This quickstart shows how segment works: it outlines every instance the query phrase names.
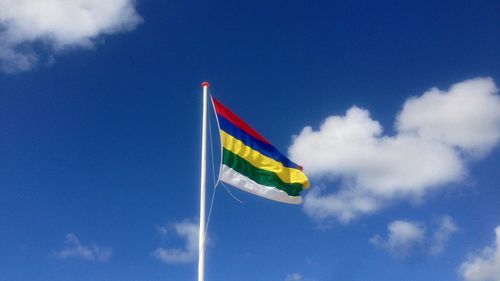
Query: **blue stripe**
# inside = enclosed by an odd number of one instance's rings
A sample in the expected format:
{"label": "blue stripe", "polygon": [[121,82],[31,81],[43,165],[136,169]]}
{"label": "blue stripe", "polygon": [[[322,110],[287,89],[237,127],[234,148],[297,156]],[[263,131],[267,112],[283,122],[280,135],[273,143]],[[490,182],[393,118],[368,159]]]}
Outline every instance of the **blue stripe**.
{"label": "blue stripe", "polygon": [[269,144],[263,142],[253,137],[237,127],[232,123],[222,116],[217,114],[217,116],[219,123],[220,129],[224,131],[228,134],[239,140],[248,146],[264,155],[273,159],[281,163],[286,167],[290,168],[301,169],[299,165],[296,164],[290,160],[282,154],[273,146]]}

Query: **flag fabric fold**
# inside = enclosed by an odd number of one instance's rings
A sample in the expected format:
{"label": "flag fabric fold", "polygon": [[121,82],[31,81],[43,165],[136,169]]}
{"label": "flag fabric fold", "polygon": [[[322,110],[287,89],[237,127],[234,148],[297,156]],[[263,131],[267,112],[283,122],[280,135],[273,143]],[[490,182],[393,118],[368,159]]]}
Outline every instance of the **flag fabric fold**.
{"label": "flag fabric fold", "polygon": [[301,204],[301,199],[300,192],[309,187],[309,182],[301,167],[290,160],[280,152],[266,139],[230,110],[214,98],[211,97],[218,121],[222,148],[222,160],[220,174],[220,180],[233,186],[248,192],[273,200],[285,203],[296,204]]}

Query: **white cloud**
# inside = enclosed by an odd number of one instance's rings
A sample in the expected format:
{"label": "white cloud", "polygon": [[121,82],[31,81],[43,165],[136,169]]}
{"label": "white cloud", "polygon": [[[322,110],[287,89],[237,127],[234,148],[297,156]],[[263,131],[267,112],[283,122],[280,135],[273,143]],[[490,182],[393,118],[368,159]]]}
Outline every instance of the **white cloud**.
{"label": "white cloud", "polygon": [[[180,223],[173,224],[171,227],[176,234],[177,235],[184,240],[185,245],[181,248],[171,248],[167,249],[162,247],[158,248],[152,253],[154,257],[165,263],[188,263],[196,260],[198,252],[198,236],[199,230],[198,225],[190,221],[187,220]],[[167,227],[160,227],[159,229],[160,233],[165,234],[169,233],[171,231],[167,231]],[[207,245],[207,238],[205,243]]]}
{"label": "white cloud", "polygon": [[494,147],[500,138],[500,97],[495,94],[498,90],[491,78],[480,78],[465,81],[454,85],[447,91],[442,91],[436,88],[432,88],[420,97],[408,99],[405,104],[401,113],[398,117],[397,128],[403,134],[415,135],[423,139],[435,140],[451,146],[457,147],[469,153],[476,155],[483,155]]}
{"label": "white cloud", "polygon": [[336,216],[341,222],[348,222],[355,218],[360,214],[373,212],[379,208],[379,204],[378,200],[371,196],[362,194],[361,189],[347,189],[340,191],[336,194],[324,194],[324,187],[315,187],[305,196],[304,206],[304,210],[312,217],[319,220],[325,220],[332,216]]}
{"label": "white cloud", "polygon": [[31,69],[40,57],[34,49],[40,45],[49,52],[49,54],[70,48],[80,47],[87,48],[92,47],[99,36],[127,31],[135,28],[142,20],[135,9],[133,0],[29,0],[0,0],[0,65],[5,72],[17,72]]}
{"label": "white cloud", "polygon": [[436,255],[441,254],[444,250],[446,244],[449,240],[451,236],[459,230],[458,226],[456,224],[453,219],[449,216],[443,216],[438,219],[438,230],[434,233],[430,250],[431,254]]}
{"label": "white cloud", "polygon": [[302,275],[298,273],[290,273],[292,274],[287,274],[286,279],[285,277],[285,281],[301,281],[302,279]]}
{"label": "white cloud", "polygon": [[385,239],[378,235],[376,235],[369,240],[373,245],[386,250],[395,256],[400,257],[407,257],[415,247],[423,244],[425,236],[425,228],[423,224],[415,222],[401,220],[397,220],[388,225],[388,237]]}
{"label": "white cloud", "polygon": [[496,145],[500,138],[500,101],[495,84],[491,78],[477,78],[452,85],[449,91],[440,91],[434,88],[420,96],[408,100],[397,118],[395,135],[384,135],[380,123],[372,119],[368,111],[355,106],[349,109],[344,116],[331,116],[325,119],[318,131],[309,126],[305,127],[299,135],[295,137],[289,151],[290,157],[304,166],[307,173],[317,182],[328,183],[339,181],[341,186],[333,193],[325,188],[317,188],[305,196],[304,209],[311,217],[321,220],[335,218],[342,222],[347,223],[362,215],[374,213],[394,201],[408,199],[420,202],[426,195],[440,189],[445,185],[460,181],[467,173],[465,160],[468,154],[478,158],[484,155]]}
{"label": "white cloud", "polygon": [[387,238],[383,238],[379,235],[374,236],[368,241],[377,248],[385,250],[394,256],[402,258],[409,256],[417,246],[423,250],[428,248],[431,255],[439,255],[444,251],[445,247],[452,235],[458,231],[458,227],[451,216],[445,215],[438,218],[434,224],[436,227],[432,235],[428,239],[426,236],[427,228],[425,223],[421,222],[414,222],[406,220],[397,220],[390,223],[387,228],[388,230]]}
{"label": "white cloud", "polygon": [[67,246],[59,252],[54,253],[54,257],[55,256],[62,259],[71,258],[80,258],[91,261],[107,261],[111,258],[112,250],[108,248],[104,248],[94,245],[83,245],[74,233],[70,233],[66,235],[66,236],[65,245]]}
{"label": "white cloud", "polygon": [[486,247],[478,254],[470,256],[468,260],[461,264],[459,271],[464,280],[469,281],[500,281],[500,225],[495,228],[496,238],[494,245],[490,247]]}

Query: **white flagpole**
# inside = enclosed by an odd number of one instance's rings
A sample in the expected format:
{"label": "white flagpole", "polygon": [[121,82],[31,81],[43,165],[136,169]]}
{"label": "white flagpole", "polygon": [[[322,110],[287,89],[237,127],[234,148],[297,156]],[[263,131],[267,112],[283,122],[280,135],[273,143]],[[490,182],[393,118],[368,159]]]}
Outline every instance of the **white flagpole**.
{"label": "white flagpole", "polygon": [[206,142],[207,120],[207,101],[209,82],[202,82],[203,92],[203,107],[202,130],[202,138],[201,161],[201,168],[200,191],[200,203],[199,242],[198,275],[198,281],[204,281],[204,274],[205,238],[205,212],[206,190]]}

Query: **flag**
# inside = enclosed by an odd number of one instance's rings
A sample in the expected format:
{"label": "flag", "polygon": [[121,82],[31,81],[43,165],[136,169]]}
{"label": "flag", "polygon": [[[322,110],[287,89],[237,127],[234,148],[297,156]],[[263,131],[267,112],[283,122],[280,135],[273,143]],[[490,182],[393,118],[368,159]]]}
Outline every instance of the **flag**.
{"label": "flag", "polygon": [[301,167],[290,160],[282,154],[267,140],[230,110],[215,99],[211,97],[215,110],[218,122],[222,149],[222,160],[220,174],[220,180],[226,183],[243,190],[269,199],[285,203],[296,204],[301,204],[301,199],[300,192],[309,187],[309,182]]}

